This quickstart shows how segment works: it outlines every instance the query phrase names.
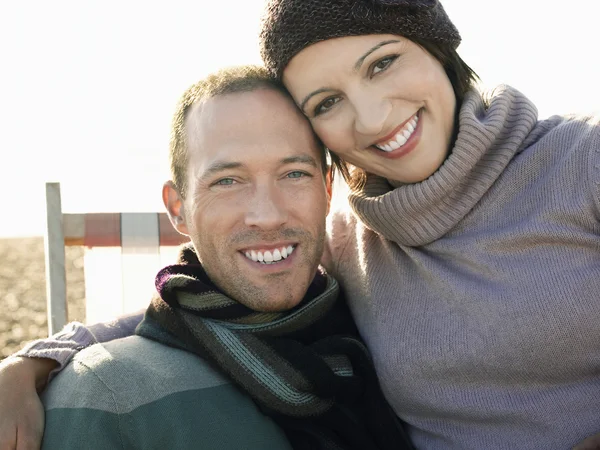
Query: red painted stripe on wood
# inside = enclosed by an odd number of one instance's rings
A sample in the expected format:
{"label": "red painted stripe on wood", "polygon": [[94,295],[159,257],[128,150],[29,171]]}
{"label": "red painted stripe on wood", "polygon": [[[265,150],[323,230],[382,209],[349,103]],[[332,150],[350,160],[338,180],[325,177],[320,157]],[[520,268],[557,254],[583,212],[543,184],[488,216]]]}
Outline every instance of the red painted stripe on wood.
{"label": "red painted stripe on wood", "polygon": [[[80,245],[90,247],[101,247],[114,246],[119,247],[122,245],[121,234],[121,213],[88,213],[80,215],[83,219],[85,230],[83,236],[73,236],[65,235],[65,245]],[[181,244],[189,242],[189,238],[177,232],[172,225],[166,213],[157,213],[159,222],[159,244],[162,246],[177,246]]]}
{"label": "red painted stripe on wood", "polygon": [[95,213],[91,214],[85,214],[85,228],[84,245],[90,247],[121,246],[121,215],[118,213]]}
{"label": "red painted stripe on wood", "polygon": [[171,223],[166,213],[159,213],[159,246],[176,246],[184,243],[189,242],[189,238],[177,232]]}

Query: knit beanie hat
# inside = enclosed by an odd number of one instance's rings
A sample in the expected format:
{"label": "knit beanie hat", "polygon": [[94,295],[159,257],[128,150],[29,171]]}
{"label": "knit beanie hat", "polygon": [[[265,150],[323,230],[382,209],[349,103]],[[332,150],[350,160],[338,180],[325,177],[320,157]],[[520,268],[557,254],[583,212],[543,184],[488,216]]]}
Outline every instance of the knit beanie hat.
{"label": "knit beanie hat", "polygon": [[411,38],[417,38],[445,45],[449,45],[456,50],[461,40],[459,33],[437,0],[268,0],[266,10],[262,20],[260,35],[260,51],[265,66],[273,76],[280,78],[283,71],[291,59],[304,48],[320,41],[340,37],[373,34],[393,34]]}

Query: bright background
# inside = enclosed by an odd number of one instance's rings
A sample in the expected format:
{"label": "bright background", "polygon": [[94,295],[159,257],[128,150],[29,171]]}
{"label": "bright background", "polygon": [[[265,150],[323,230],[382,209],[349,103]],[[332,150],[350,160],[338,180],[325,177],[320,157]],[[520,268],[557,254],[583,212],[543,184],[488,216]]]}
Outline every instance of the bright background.
{"label": "bright background", "polygon": [[[170,118],[179,95],[191,84],[209,72],[225,65],[259,63],[257,35],[262,0],[149,2],[138,0],[88,0],[18,1],[0,0],[0,190],[1,194],[0,237],[42,235],[44,220],[44,181],[61,181],[64,212],[139,211],[161,211],[160,188],[167,176],[167,152]],[[537,103],[542,118],[557,113],[600,111],[600,61],[597,48],[600,37],[598,19],[600,10],[597,0],[572,0],[568,3],[537,0],[444,0],[445,8],[464,38],[459,51],[489,87],[502,82],[515,86]]]}

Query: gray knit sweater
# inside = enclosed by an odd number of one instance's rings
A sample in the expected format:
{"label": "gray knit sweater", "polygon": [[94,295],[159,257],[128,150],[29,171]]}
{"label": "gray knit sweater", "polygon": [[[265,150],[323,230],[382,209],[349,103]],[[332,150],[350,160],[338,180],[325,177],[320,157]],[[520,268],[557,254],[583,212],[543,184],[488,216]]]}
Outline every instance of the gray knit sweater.
{"label": "gray knit sweater", "polygon": [[471,91],[461,108],[458,141],[444,165],[426,181],[394,188],[384,179],[371,176],[362,192],[350,195],[350,208],[340,208],[330,216],[331,273],[342,281],[358,326],[372,353],[384,392],[398,415],[408,423],[410,434],[418,449],[567,449],[600,430],[600,124],[591,117],[555,117],[538,122],[536,108],[519,92],[503,85],[494,92],[488,109],[479,94]]}

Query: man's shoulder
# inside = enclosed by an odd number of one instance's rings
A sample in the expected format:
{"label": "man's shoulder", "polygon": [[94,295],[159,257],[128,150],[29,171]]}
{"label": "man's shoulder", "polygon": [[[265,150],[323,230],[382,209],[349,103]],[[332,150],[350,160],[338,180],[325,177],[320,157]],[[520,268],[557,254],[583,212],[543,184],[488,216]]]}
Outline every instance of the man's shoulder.
{"label": "man's shoulder", "polygon": [[[47,412],[44,442],[44,449],[65,448],[69,449],[80,448],[85,443],[86,448],[111,448],[121,442],[136,442],[129,448],[197,448],[209,443],[211,448],[289,448],[284,434],[269,418],[264,415],[251,399],[203,359],[193,354],[138,336],[126,338],[92,346],[80,352],[64,370],[51,383],[43,397],[44,404]],[[91,441],[98,444],[94,447],[89,447]],[[71,424],[67,431],[64,423]]]}
{"label": "man's shoulder", "polygon": [[[92,346],[79,354],[73,359],[80,364],[85,364],[99,376],[112,376],[123,382],[131,381],[130,375],[143,375],[145,379],[144,385],[152,385],[158,380],[177,379],[186,383],[192,383],[195,388],[207,388],[231,382],[225,377],[206,360],[192,353],[177,348],[171,347],[147,338],[139,336],[130,336],[124,338]],[[139,384],[139,379],[134,381]]]}
{"label": "man's shoulder", "polygon": [[[129,411],[143,405],[182,391],[209,389],[228,384],[229,380],[212,367],[208,362],[193,354],[138,336],[131,336],[124,338],[91,346],[81,351],[53,381],[44,397],[46,409],[57,408],[98,407],[98,400],[102,398],[118,398],[120,405],[103,405],[110,410],[118,409],[122,412]],[[91,404],[87,404],[88,398]]]}

